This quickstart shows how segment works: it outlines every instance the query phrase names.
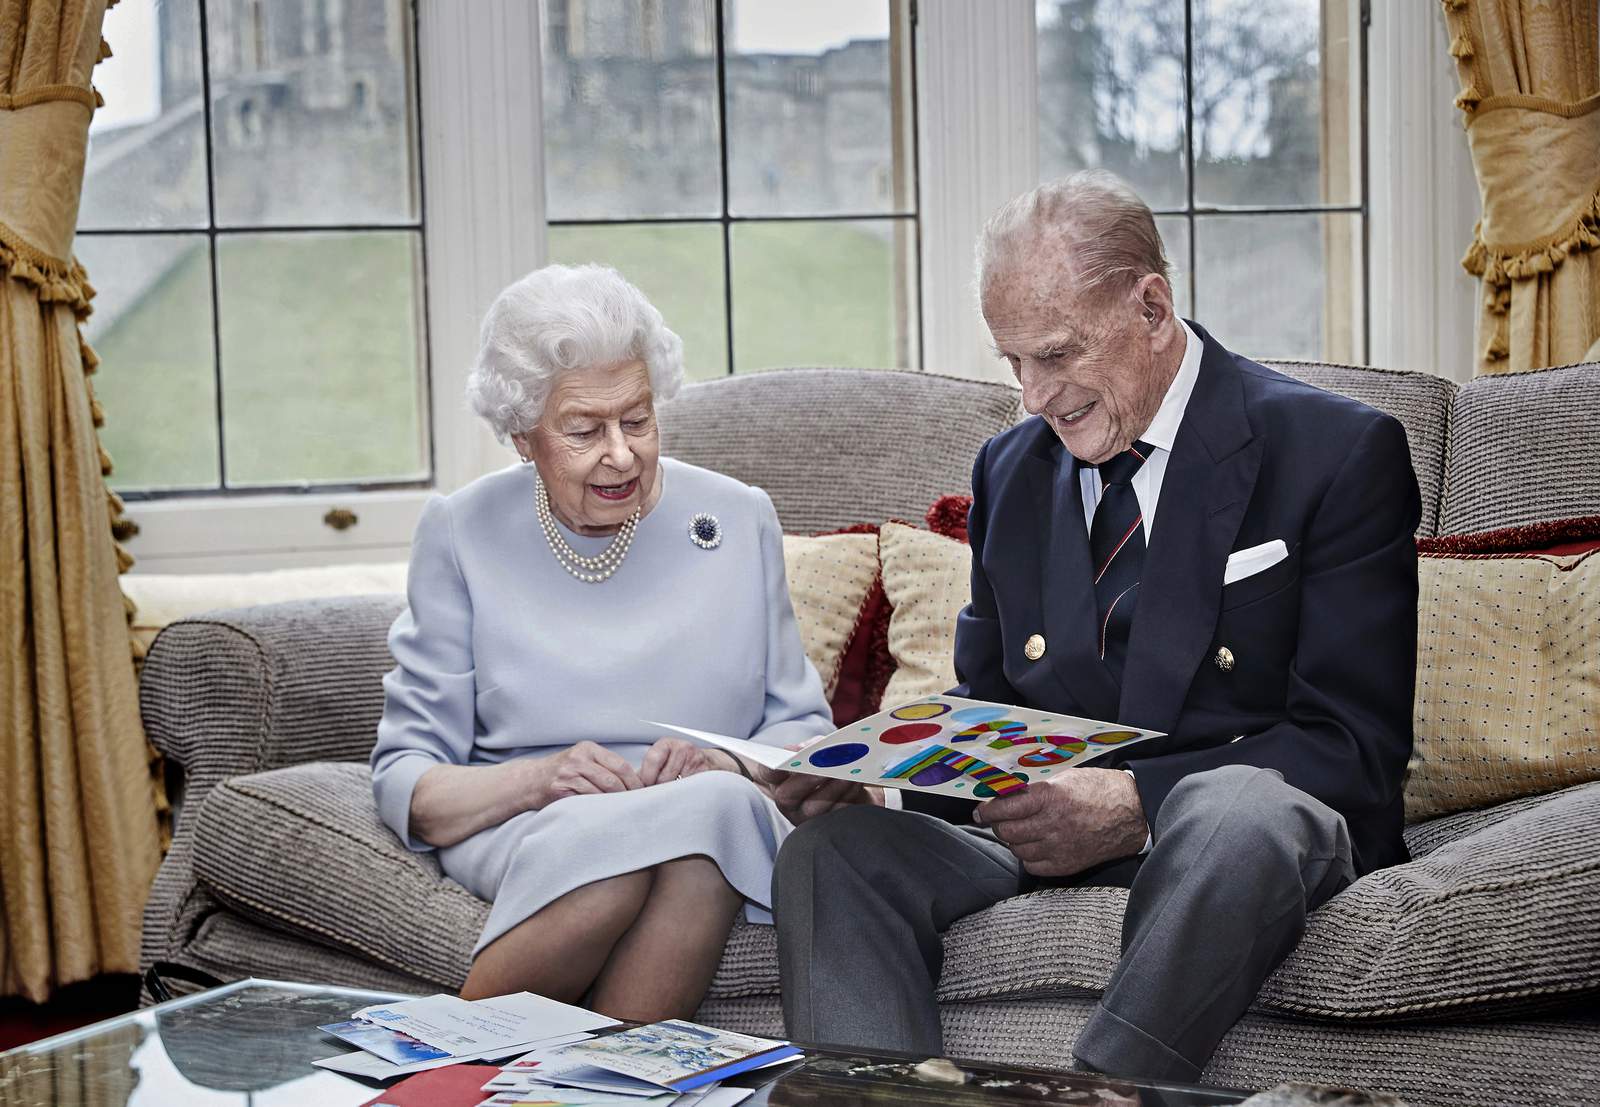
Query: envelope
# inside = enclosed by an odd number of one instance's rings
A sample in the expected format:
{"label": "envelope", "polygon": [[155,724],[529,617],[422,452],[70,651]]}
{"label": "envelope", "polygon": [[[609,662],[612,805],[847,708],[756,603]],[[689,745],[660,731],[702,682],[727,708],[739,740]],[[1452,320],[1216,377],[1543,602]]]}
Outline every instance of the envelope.
{"label": "envelope", "polygon": [[1280,538],[1231,553],[1226,563],[1223,582],[1224,586],[1260,573],[1287,558],[1288,552],[1285,542]]}

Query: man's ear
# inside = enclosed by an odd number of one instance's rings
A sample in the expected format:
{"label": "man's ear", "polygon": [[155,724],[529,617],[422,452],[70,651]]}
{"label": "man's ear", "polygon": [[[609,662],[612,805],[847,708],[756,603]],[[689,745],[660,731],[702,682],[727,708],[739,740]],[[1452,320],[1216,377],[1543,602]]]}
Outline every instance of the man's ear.
{"label": "man's ear", "polygon": [[1165,324],[1176,315],[1171,286],[1161,274],[1150,273],[1141,278],[1135,285],[1134,293],[1139,307],[1147,322],[1153,325]]}

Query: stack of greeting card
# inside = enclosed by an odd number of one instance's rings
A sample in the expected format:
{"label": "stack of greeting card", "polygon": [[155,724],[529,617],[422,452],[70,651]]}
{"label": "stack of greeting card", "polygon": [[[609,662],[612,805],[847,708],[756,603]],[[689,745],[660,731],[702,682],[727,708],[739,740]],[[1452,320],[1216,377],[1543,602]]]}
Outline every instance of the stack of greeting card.
{"label": "stack of greeting card", "polygon": [[[728,1077],[799,1057],[800,1051],[786,1042],[727,1032],[678,1019],[597,1036],[594,1032],[621,1025],[605,1016],[524,992],[475,1002],[442,995],[363,1008],[346,1021],[319,1027],[334,1037],[360,1047],[361,1051],[313,1062],[331,1071],[383,1081],[405,1077],[368,1102],[371,1107],[407,1107],[414,1102],[432,1107],[542,1107],[546,1105],[607,1104],[640,1107],[735,1107],[751,1090],[719,1086]],[[500,1062],[500,1068],[466,1062]]]}

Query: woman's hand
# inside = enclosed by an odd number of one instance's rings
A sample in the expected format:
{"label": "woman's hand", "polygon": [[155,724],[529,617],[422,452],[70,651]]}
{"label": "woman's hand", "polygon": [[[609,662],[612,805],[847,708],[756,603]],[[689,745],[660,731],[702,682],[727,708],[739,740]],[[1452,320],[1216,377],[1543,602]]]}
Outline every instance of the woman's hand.
{"label": "woman's hand", "polygon": [[[884,805],[883,789],[871,788],[852,781],[757,767],[755,771],[757,780],[766,787],[772,799],[786,818],[795,825],[840,808],[861,804]],[[819,740],[787,746],[796,752]]]}
{"label": "woman's hand", "polygon": [[772,771],[767,774],[773,801],[791,823],[798,825],[808,820],[841,808],[860,804],[883,805],[882,790],[846,780]]}
{"label": "woman's hand", "polygon": [[567,749],[532,763],[536,776],[533,809],[541,809],[567,796],[620,792],[642,788],[645,783],[625,759],[616,753],[591,741],[580,741]]}
{"label": "woman's hand", "polygon": [[645,787],[708,771],[734,768],[715,756],[721,752],[701,748],[683,738],[663,737],[655,742],[645,754],[639,772],[639,777]]}

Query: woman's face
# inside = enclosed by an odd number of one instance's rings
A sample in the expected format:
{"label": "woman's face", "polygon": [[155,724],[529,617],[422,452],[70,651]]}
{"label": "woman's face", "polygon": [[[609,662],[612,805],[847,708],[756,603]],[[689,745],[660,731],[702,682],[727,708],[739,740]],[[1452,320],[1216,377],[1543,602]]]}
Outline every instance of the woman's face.
{"label": "woman's face", "polygon": [[659,497],[658,476],[659,438],[647,369],[642,359],[616,365],[571,370],[558,376],[547,399],[540,423],[529,432],[513,437],[521,455],[534,462],[545,485],[553,512],[561,522],[581,535],[613,534],[637,507],[647,512]]}

